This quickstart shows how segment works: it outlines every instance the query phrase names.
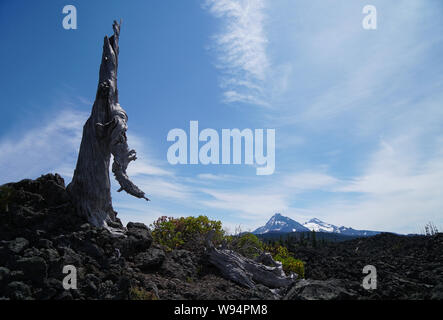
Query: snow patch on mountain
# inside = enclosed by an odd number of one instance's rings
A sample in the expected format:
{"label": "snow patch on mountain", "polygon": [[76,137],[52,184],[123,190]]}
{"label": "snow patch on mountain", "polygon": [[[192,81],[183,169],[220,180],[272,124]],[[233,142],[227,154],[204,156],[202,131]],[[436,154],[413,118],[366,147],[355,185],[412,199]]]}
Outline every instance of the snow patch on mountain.
{"label": "snow patch on mountain", "polygon": [[302,225],[312,231],[321,232],[339,232],[339,228],[331,224],[327,223],[326,223],[316,218],[314,218],[306,222]]}
{"label": "snow patch on mountain", "polygon": [[356,230],[352,228],[348,227],[341,226],[339,227],[332,224],[327,223],[316,218],[313,218],[303,224],[301,224],[294,220],[288,217],[283,216],[279,213],[277,213],[271,217],[265,225],[256,229],[251,233],[258,234],[262,234],[270,232],[288,232],[313,231],[318,232],[339,233],[344,235],[361,236],[370,236],[375,235],[381,233],[377,231],[361,230]]}

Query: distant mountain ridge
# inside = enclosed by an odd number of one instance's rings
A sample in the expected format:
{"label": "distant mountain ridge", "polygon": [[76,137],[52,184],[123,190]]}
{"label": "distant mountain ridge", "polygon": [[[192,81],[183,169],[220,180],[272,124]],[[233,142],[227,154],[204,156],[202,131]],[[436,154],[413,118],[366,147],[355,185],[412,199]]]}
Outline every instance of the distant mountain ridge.
{"label": "distant mountain ridge", "polygon": [[283,233],[292,232],[307,232],[311,231],[333,233],[352,236],[371,236],[376,235],[382,232],[377,231],[363,230],[357,230],[350,227],[338,226],[324,222],[317,218],[313,218],[303,224],[300,223],[288,217],[283,216],[279,213],[277,213],[271,217],[265,225],[256,229],[251,233],[258,234],[263,234],[271,232],[279,232]]}
{"label": "distant mountain ridge", "polygon": [[291,232],[310,231],[309,229],[301,224],[290,218],[283,216],[279,213],[277,213],[271,217],[267,223],[263,226],[256,229],[251,233],[258,234],[262,234],[270,232]]}

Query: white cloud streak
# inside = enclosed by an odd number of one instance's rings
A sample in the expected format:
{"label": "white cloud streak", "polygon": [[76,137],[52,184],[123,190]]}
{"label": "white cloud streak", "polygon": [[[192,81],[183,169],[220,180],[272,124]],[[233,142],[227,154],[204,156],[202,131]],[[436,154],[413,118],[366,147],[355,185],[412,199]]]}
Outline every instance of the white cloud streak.
{"label": "white cloud streak", "polygon": [[264,29],[265,21],[266,17],[264,11],[266,5],[265,0],[206,0],[204,6],[212,14],[216,17],[222,20],[222,31],[218,34],[214,36],[214,48],[217,54],[217,67],[224,73],[220,84],[224,90],[224,98],[226,103],[235,102],[240,102],[263,106],[269,106],[265,98],[263,92],[263,82],[266,80],[270,63],[266,51],[268,41]]}
{"label": "white cloud streak", "polygon": [[42,174],[50,172],[59,168],[66,174],[70,174],[69,167],[73,169],[73,163],[76,158],[76,151],[78,150],[81,137],[81,129],[86,119],[87,115],[83,113],[70,110],[65,110],[60,112],[41,126],[31,129],[21,136],[11,136],[3,137],[0,143],[0,183],[4,183],[22,179],[36,177]]}

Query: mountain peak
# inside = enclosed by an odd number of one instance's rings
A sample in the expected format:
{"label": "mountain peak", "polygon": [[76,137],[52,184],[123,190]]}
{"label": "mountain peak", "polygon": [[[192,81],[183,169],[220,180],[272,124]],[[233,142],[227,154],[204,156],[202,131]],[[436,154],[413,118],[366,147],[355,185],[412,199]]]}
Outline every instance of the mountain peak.
{"label": "mountain peak", "polygon": [[268,221],[265,225],[253,231],[254,234],[261,234],[271,232],[291,232],[306,231],[310,231],[308,229],[296,221],[288,217],[284,216],[279,213],[275,213]]}

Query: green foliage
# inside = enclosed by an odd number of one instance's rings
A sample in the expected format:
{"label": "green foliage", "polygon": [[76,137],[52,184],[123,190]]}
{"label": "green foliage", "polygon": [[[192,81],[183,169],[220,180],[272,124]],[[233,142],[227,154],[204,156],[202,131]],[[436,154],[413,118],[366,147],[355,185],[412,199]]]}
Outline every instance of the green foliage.
{"label": "green foliage", "polygon": [[267,251],[271,253],[275,261],[280,261],[282,264],[283,270],[287,273],[293,272],[299,275],[300,278],[304,278],[305,275],[304,270],[304,262],[300,260],[293,257],[286,247],[280,245],[272,247],[266,247]]}
{"label": "green foliage", "polygon": [[212,230],[212,243],[217,244],[223,240],[224,233],[221,222],[212,220],[205,216],[193,217],[184,217],[176,218],[163,216],[161,217],[151,225],[152,233],[154,241],[170,249],[181,248],[194,251],[197,250],[201,250],[208,235]]}
{"label": "green foliage", "polygon": [[263,243],[259,240],[257,236],[251,233],[245,233],[239,236],[233,236],[225,237],[228,243],[228,247],[244,256],[252,259],[258,256],[263,250]]}
{"label": "green foliage", "polygon": [[145,289],[138,287],[131,287],[129,291],[129,299],[132,300],[158,300],[157,296],[153,292],[147,291]]}
{"label": "green foliage", "polygon": [[1,187],[0,185],[0,210],[5,210],[3,211],[8,212],[9,210],[9,204],[12,200],[14,195],[14,189],[6,185],[2,185]]}
{"label": "green foliage", "polygon": [[189,283],[193,283],[193,279],[192,278],[188,276],[186,279],[186,282]]}

